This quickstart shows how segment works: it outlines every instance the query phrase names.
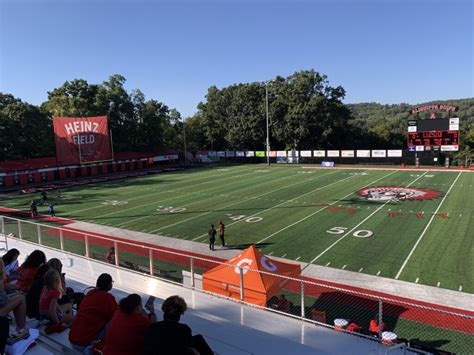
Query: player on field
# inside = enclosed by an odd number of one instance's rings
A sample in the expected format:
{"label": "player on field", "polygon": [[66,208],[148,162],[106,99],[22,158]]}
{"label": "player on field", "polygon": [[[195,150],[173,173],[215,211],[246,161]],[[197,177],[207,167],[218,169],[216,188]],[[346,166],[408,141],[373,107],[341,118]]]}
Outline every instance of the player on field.
{"label": "player on field", "polygon": [[52,217],[56,217],[55,212],[54,206],[52,202],[50,202],[48,206],[48,210],[51,216]]}
{"label": "player on field", "polygon": [[31,217],[33,218],[37,217],[38,213],[36,201],[34,200],[32,200],[30,206]]}

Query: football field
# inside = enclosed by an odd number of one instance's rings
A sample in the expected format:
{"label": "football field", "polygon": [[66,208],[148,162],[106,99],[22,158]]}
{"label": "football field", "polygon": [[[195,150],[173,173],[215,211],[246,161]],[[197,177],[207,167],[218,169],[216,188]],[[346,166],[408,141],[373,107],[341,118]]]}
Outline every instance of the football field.
{"label": "football field", "polygon": [[[268,255],[362,273],[397,279],[470,293],[474,293],[474,173],[457,171],[340,169],[316,169],[300,166],[287,166],[243,165],[183,170],[76,187],[62,190],[60,204],[56,206],[57,216],[171,237],[207,243],[207,228],[221,220],[226,224],[226,243],[232,248],[244,248],[254,243]],[[26,210],[32,198],[39,198],[39,194],[29,194],[2,201],[1,206]],[[40,206],[39,213],[47,213],[47,206]],[[53,190],[49,198],[57,196]]]}

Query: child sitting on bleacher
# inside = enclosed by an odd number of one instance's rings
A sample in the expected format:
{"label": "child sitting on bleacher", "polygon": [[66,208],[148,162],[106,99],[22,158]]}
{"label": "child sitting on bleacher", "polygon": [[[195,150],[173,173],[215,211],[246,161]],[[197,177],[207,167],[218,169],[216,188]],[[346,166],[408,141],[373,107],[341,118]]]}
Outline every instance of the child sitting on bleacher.
{"label": "child sitting on bleacher", "polygon": [[35,276],[40,266],[46,263],[46,257],[44,253],[40,250],[34,250],[26,259],[24,263],[18,268],[17,273],[17,278],[16,287],[22,292],[26,294],[30,287],[31,283]]}
{"label": "child sitting on bleacher", "polygon": [[65,294],[61,284],[61,279],[58,271],[54,269],[50,269],[45,275],[44,280],[44,286],[41,293],[39,306],[41,317],[50,321],[54,325],[61,324],[59,325],[69,326],[74,319],[72,312],[71,303],[60,306],[57,301]]}
{"label": "child sitting on bleacher", "polygon": [[26,306],[25,297],[20,294],[16,294],[8,296],[7,295],[5,290],[4,281],[6,278],[3,261],[1,258],[0,261],[0,317],[4,317],[8,315],[12,310],[15,316],[16,326],[16,332],[10,337],[8,342],[12,343],[25,338],[29,337],[29,331],[25,328],[26,320]]}

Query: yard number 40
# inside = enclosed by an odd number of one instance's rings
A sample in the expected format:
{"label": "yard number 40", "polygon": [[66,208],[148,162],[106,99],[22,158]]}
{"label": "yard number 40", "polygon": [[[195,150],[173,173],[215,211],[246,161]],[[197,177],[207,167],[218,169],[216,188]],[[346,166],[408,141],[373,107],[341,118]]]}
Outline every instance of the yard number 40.
{"label": "yard number 40", "polygon": [[[360,230],[353,232],[352,236],[359,238],[367,238],[372,236],[373,234],[373,232],[369,230]],[[345,227],[334,227],[326,231],[327,233],[337,235],[343,234],[349,228]]]}

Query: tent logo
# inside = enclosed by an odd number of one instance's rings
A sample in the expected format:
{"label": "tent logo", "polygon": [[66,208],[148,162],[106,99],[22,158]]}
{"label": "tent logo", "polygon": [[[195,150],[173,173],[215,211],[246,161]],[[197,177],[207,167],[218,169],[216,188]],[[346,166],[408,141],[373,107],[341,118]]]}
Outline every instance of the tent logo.
{"label": "tent logo", "polygon": [[427,189],[410,187],[398,186],[380,186],[376,187],[371,187],[360,189],[358,192],[360,196],[365,197],[368,201],[381,202],[388,202],[386,201],[398,202],[408,200],[414,200],[431,199],[439,197],[440,193],[436,191]]}
{"label": "tent logo", "polygon": [[[240,269],[242,268],[243,275],[244,274],[246,274],[250,268],[250,265],[252,265],[253,261],[252,259],[244,258],[237,263],[234,269],[234,273],[240,274]],[[265,256],[261,256],[260,263],[266,271],[272,272],[277,270],[278,268],[275,264],[270,261],[270,259]]]}

